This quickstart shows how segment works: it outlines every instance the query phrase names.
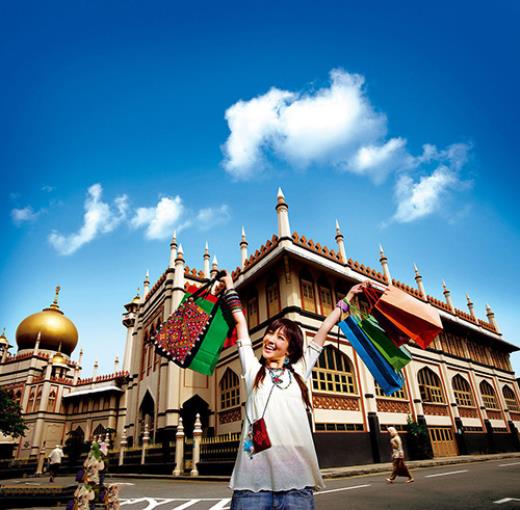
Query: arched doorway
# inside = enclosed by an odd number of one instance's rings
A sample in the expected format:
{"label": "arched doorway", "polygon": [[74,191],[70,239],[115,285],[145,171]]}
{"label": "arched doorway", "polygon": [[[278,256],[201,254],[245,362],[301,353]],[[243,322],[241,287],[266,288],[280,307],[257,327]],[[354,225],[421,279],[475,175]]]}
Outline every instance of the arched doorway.
{"label": "arched doorway", "polygon": [[183,405],[180,413],[183,420],[184,431],[186,436],[192,438],[196,414],[199,412],[203,431],[206,432],[208,428],[210,411],[209,410],[209,404],[196,394],[193,397],[186,401]]}
{"label": "arched doorway", "polygon": [[139,444],[142,444],[142,439],[144,432],[146,423],[148,425],[151,442],[154,442],[155,430],[155,402],[148,390],[143,398],[143,399],[139,408]]}

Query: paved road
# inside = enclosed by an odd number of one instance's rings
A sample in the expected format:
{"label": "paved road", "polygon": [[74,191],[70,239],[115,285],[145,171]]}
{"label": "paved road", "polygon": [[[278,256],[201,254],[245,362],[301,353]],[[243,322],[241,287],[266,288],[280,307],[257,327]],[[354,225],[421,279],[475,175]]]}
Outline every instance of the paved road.
{"label": "paved road", "polygon": [[[391,510],[490,509],[503,510],[520,509],[520,459],[502,460],[436,467],[414,470],[415,484],[405,484],[403,479],[392,485],[386,484],[384,475],[370,475],[344,479],[327,480],[327,488],[316,494],[316,510],[368,510],[387,509]],[[122,510],[228,510],[231,494],[225,482],[182,481],[116,478],[110,481],[121,482]],[[35,483],[23,481],[19,483]]]}

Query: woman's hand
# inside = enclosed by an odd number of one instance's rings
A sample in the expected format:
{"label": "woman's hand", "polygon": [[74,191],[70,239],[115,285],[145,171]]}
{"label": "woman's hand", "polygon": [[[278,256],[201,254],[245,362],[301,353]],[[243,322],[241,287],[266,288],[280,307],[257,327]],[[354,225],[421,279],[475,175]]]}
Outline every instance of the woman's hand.
{"label": "woman's hand", "polygon": [[224,270],[224,275],[220,277],[220,278],[215,284],[213,289],[213,293],[217,295],[218,294],[224,290],[232,289],[234,288],[234,284],[232,278],[228,272]]}
{"label": "woman's hand", "polygon": [[349,290],[345,299],[349,302],[351,302],[354,297],[358,294],[363,293],[364,289],[368,287],[370,282],[366,281],[365,282],[355,285]]}

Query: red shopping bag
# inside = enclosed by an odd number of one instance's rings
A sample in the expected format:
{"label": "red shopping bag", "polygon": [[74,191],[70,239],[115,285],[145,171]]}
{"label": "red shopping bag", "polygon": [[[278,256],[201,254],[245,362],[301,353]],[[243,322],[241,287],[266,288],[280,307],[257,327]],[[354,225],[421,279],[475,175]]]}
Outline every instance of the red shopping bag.
{"label": "red shopping bag", "polygon": [[[234,346],[237,342],[238,338],[237,337],[237,332],[236,327],[233,327],[227,337],[224,343],[223,348]],[[218,300],[218,296],[210,293],[203,298],[212,303],[216,303]],[[199,289],[194,285],[188,285],[186,291],[191,294],[195,293]]]}
{"label": "red shopping bag", "polygon": [[[372,283],[363,290],[372,310],[379,312],[383,319],[380,323],[392,340],[398,345],[402,345],[405,339],[396,332],[396,329],[415,341],[421,348],[425,349],[443,329],[439,313],[430,305],[418,300],[410,295],[394,286],[376,288]],[[379,321],[378,313],[376,317]]]}

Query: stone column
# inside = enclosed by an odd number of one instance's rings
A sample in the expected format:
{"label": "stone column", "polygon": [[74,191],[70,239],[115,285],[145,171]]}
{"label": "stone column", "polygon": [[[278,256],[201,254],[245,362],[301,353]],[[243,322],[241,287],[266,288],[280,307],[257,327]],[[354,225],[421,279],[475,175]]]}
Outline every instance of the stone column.
{"label": "stone column", "polygon": [[118,465],[120,466],[124,464],[124,458],[126,450],[127,442],[126,428],[123,428],[120,443],[120,447],[119,460]]}
{"label": "stone column", "polygon": [[38,477],[42,475],[43,473],[43,469],[46,456],[46,447],[45,449],[46,442],[44,441],[38,454],[38,458],[37,467],[35,475]]}
{"label": "stone column", "polygon": [[184,471],[184,429],[182,419],[183,418],[179,417],[179,422],[176,434],[175,462],[175,467],[173,472],[173,476],[180,476]]}
{"label": "stone column", "polygon": [[141,464],[145,464],[146,451],[148,447],[149,439],[149,427],[148,423],[145,423],[143,438],[142,452],[141,459]]}
{"label": "stone column", "polygon": [[190,473],[191,476],[198,476],[199,474],[197,467],[197,465],[200,461],[200,448],[202,436],[202,425],[200,419],[200,414],[197,412],[196,416],[193,433],[193,441],[192,464],[192,469]]}

